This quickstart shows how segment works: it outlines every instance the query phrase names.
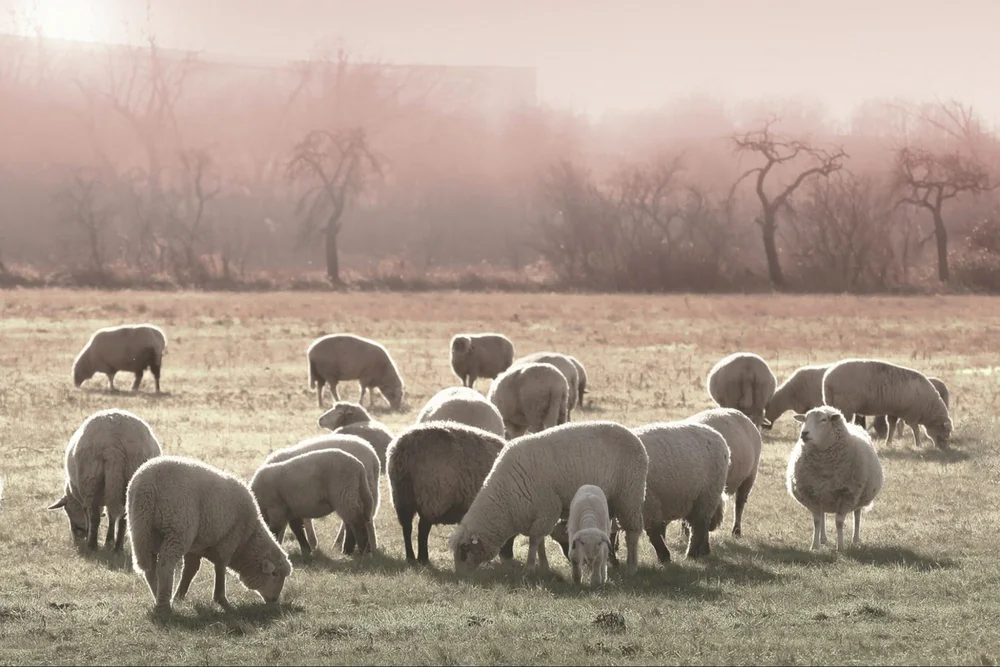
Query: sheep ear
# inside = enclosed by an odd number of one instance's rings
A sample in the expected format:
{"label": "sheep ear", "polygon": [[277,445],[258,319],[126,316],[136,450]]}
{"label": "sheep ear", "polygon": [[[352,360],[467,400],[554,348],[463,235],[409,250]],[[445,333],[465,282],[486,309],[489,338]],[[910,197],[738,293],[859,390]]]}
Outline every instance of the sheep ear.
{"label": "sheep ear", "polygon": [[612,550],[612,546],[611,541],[609,536],[605,535],[603,537],[603,542],[607,547],[609,554]]}
{"label": "sheep ear", "polygon": [[803,423],[807,420],[806,419],[805,415],[801,414],[796,414],[792,417],[796,422]]}
{"label": "sheep ear", "polygon": [[767,429],[771,429],[773,425],[773,422],[772,422],[766,418],[765,417],[762,421],[762,428]]}
{"label": "sheep ear", "polygon": [[830,416],[830,421],[834,423],[838,422],[842,419],[842,415],[839,413],[835,413]]}
{"label": "sheep ear", "polygon": [[269,559],[264,559],[262,563],[262,572],[267,575],[272,574],[275,570],[275,565]]}
{"label": "sheep ear", "polygon": [[56,510],[62,508],[66,506],[68,501],[68,497],[64,495],[63,497],[47,508],[47,510]]}

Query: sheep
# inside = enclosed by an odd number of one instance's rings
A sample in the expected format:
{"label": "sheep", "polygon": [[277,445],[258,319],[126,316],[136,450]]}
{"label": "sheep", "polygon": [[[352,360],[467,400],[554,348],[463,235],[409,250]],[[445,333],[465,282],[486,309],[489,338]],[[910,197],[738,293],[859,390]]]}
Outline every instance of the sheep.
{"label": "sheep", "polygon": [[708,393],[718,406],[738,409],[750,418],[759,430],[762,426],[765,408],[775,391],[776,379],[765,361],[760,356],[750,353],[735,353],[718,361],[708,374],[707,381]]}
{"label": "sheep", "polygon": [[[428,563],[428,536],[433,525],[458,523],[467,512],[505,443],[503,438],[479,428],[453,422],[434,421],[414,425],[401,432],[389,447],[387,468],[392,500],[402,531],[407,562]],[[414,556],[412,545],[412,522],[418,513],[418,554]],[[513,536],[500,549],[501,558],[513,559]]]}
{"label": "sheep", "polygon": [[591,567],[591,586],[605,585],[607,578],[607,563],[611,547],[609,534],[611,529],[607,499],[602,489],[597,486],[586,484],[579,488],[571,501],[567,526],[567,531],[571,539],[568,555],[572,565],[572,580],[578,585],[581,581],[583,564]]}
{"label": "sheep", "polygon": [[472,388],[478,378],[494,378],[511,366],[514,358],[514,345],[506,336],[496,333],[488,333],[476,334],[465,333],[455,335],[450,342],[450,357],[452,370],[463,382],[463,386]]}
{"label": "sheep", "polygon": [[576,368],[578,377],[578,388],[577,386],[578,400],[577,405],[579,405],[582,410],[583,407],[584,397],[587,392],[588,377],[585,368],[579,360],[573,356],[568,357]]}
{"label": "sheep", "polygon": [[378,388],[393,410],[401,410],[404,391],[403,381],[395,363],[384,346],[374,341],[351,334],[334,334],[318,338],[309,347],[307,351],[309,366],[309,386],[316,389],[318,406],[322,407],[322,393],[324,384],[328,384],[335,401],[340,401],[337,385],[340,381],[355,379],[359,381],[361,391],[358,403],[362,403],[366,389],[369,393],[369,409],[374,408],[374,389]]}
{"label": "sheep", "polygon": [[338,401],[318,418],[318,425],[322,428],[329,430],[336,434],[355,435],[364,439],[373,447],[380,461],[380,468],[384,475],[386,468],[386,450],[394,435],[381,421],[373,420],[365,408],[356,402]]}
{"label": "sheep", "polygon": [[173,599],[183,600],[203,558],[215,564],[215,582],[213,600],[226,610],[232,609],[226,595],[226,569],[233,568],[246,588],[254,591],[267,603],[277,602],[286,579],[293,572],[290,561],[263,521],[258,505],[246,483],[233,475],[190,458],[173,456],[160,456],[147,461],[136,471],[127,488],[127,512],[132,550],[133,570],[144,575],[158,611],[170,611],[175,566],[183,558],[185,568]]}
{"label": "sheep", "polygon": [[548,569],[544,541],[561,517],[567,517],[572,498],[582,484],[593,484],[602,488],[608,500],[609,512],[626,532],[628,575],[634,574],[637,568],[638,542],[643,526],[643,503],[649,458],[641,441],[624,426],[608,421],[590,421],[565,424],[509,442],[497,458],[481,489],[449,540],[457,572],[465,573],[496,556],[499,548],[512,536],[525,533],[529,538],[528,568],[534,569],[537,554],[539,569]]}
{"label": "sheep", "polygon": [[452,421],[483,429],[504,438],[505,429],[503,419],[497,407],[476,390],[465,387],[450,387],[439,392],[432,397],[418,415],[417,423],[432,421]]}
{"label": "sheep", "polygon": [[730,462],[724,491],[730,497],[735,496],[735,511],[732,533],[737,538],[742,537],[742,517],[746,503],[754,485],[758,471],[762,446],[761,434],[749,418],[739,411],[731,408],[716,408],[700,412],[684,421],[704,424],[718,431],[725,440],[730,452]]}
{"label": "sheep", "polygon": [[280,541],[286,526],[290,526],[304,556],[311,556],[312,548],[305,534],[303,520],[309,518],[320,518],[335,511],[353,532],[359,549],[363,552],[375,553],[377,546],[373,518],[376,507],[364,464],[356,457],[344,451],[335,449],[322,449],[301,454],[282,462],[263,465],[255,471],[250,483],[250,487],[260,507],[261,514],[273,535]]}
{"label": "sheep", "polygon": [[[280,463],[305,453],[326,449],[335,449],[344,451],[356,457],[364,465],[370,490],[373,496],[376,514],[380,503],[379,477],[381,465],[374,448],[365,440],[357,436],[340,433],[317,436],[301,441],[295,445],[274,452],[265,459],[264,464]],[[351,554],[354,550],[356,538],[343,522],[339,529],[334,543],[342,547],[342,553]],[[312,519],[307,517],[303,522],[304,531],[310,546],[314,550],[318,547]]]}
{"label": "sheep", "polygon": [[161,446],[147,423],[131,412],[117,409],[109,409],[96,412],[86,418],[71,436],[65,454],[66,479],[64,496],[47,508],[53,510],[63,508],[68,516],[72,535],[79,539],[86,538],[89,550],[96,550],[103,506],[107,508],[108,524],[105,547],[114,544],[114,552],[122,551],[126,530],[126,492],[129,481],[135,472],[145,461],[161,455]]}
{"label": "sheep", "polygon": [[[888,445],[891,441],[894,433],[898,433],[898,417],[888,417],[883,414],[875,418],[873,425],[877,434],[885,439]],[[935,388],[945,405],[950,410],[950,393],[946,385],[939,378],[933,377],[928,377],[928,379]]]}
{"label": "sheep", "polygon": [[511,439],[524,435],[527,431],[538,432],[567,422],[569,387],[563,374],[551,363],[531,363],[510,368],[493,380],[486,398],[496,406],[502,417],[507,438]]}
{"label": "sheep", "polygon": [[114,378],[117,373],[122,371],[136,374],[131,391],[138,391],[145,369],[149,368],[154,378],[156,394],[160,394],[160,379],[162,360],[167,344],[166,336],[160,328],[151,324],[133,324],[98,329],[91,337],[75,359],[73,366],[73,380],[76,388],[99,372],[107,376],[110,390],[115,393]]}
{"label": "sheep", "polygon": [[[763,430],[770,430],[776,420],[789,410],[799,413],[804,413],[813,408],[823,405],[822,386],[822,377],[830,364],[822,365],[803,366],[795,370],[776,390],[768,402],[761,428]],[[864,415],[855,415],[854,422],[865,429],[866,423]]]}
{"label": "sheep", "polygon": [[826,542],[825,513],[835,513],[837,530],[837,551],[843,550],[843,532],[845,517],[849,512],[854,512],[854,533],[852,543],[856,545],[860,542],[860,522],[862,509],[870,507],[883,485],[883,471],[877,454],[867,431],[854,424],[849,424],[841,411],[832,406],[822,406],[794,416],[795,420],[803,424],[799,438],[789,458],[786,475],[787,490],[793,498],[812,513],[814,527],[812,549],[816,550]]}
{"label": "sheep", "polygon": [[913,431],[915,446],[920,447],[920,424],[924,425],[936,448],[947,449],[953,426],[947,406],[933,384],[919,371],[876,359],[847,359],[831,365],[824,375],[823,384],[824,403],[838,409],[849,418],[854,415],[891,415],[901,418]]}
{"label": "sheep", "polygon": [[692,559],[710,554],[709,532],[713,531],[722,523],[726,498],[724,492],[730,461],[729,449],[723,436],[713,428],[701,423],[687,422],[660,422],[632,429],[645,447],[649,458],[649,463],[643,514],[645,531],[660,562],[670,562],[670,553],[664,542],[666,529],[671,521],[681,519],[690,526],[690,534],[686,557]]}
{"label": "sheep", "polygon": [[512,363],[512,368],[532,363],[547,363],[556,367],[565,378],[568,390],[567,400],[566,421],[570,420],[579,395],[579,385],[580,379],[577,365],[567,356],[559,353],[542,351],[519,358]]}

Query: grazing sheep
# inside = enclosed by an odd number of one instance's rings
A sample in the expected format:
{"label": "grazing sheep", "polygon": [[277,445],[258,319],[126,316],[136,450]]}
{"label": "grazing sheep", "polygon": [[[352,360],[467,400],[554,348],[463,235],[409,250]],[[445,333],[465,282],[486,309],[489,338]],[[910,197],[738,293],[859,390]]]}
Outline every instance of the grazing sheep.
{"label": "grazing sheep", "polygon": [[[365,440],[357,436],[339,433],[334,434],[318,436],[301,441],[295,445],[274,452],[265,459],[264,464],[280,463],[305,453],[327,449],[334,449],[344,451],[354,456],[365,466],[369,487],[373,496],[376,514],[380,503],[379,477],[381,464],[374,448]],[[357,537],[342,523],[339,529],[334,543],[342,548],[342,552],[346,554],[353,553]],[[310,546],[314,550],[318,547],[312,519],[307,517],[303,522],[304,531]]]}
{"label": "grazing sheep", "polygon": [[160,377],[162,360],[167,344],[165,335],[159,327],[149,324],[136,324],[102,328],[96,331],[75,359],[73,366],[74,386],[79,387],[99,371],[107,376],[110,390],[115,392],[114,379],[118,372],[130,372],[135,374],[132,391],[138,391],[145,369],[149,368],[154,378],[156,394],[160,393]]}
{"label": "grazing sheep", "polygon": [[518,367],[534,363],[546,363],[556,367],[566,380],[568,391],[567,400],[566,421],[570,420],[579,395],[579,384],[580,380],[577,366],[570,357],[559,353],[542,351],[525,356],[514,361],[511,367]]}
{"label": "grazing sheep", "polygon": [[514,358],[514,345],[505,335],[495,333],[473,334],[466,333],[454,336],[451,341],[450,348],[451,365],[454,372],[463,382],[463,386],[473,387],[478,378],[494,378],[511,366]]}
{"label": "grazing sheep", "polygon": [[[428,536],[433,525],[458,523],[466,513],[482,486],[505,442],[501,437],[481,429],[453,422],[435,421],[414,425],[401,432],[389,447],[387,465],[393,504],[401,526],[407,561],[426,564],[428,560]],[[412,523],[415,515],[419,515],[418,532],[418,554],[414,556],[412,545]],[[500,549],[501,558],[513,559],[513,536]]]}
{"label": "grazing sheep", "polygon": [[528,568],[534,568],[537,554],[541,570],[547,569],[544,541],[561,517],[567,517],[572,498],[582,484],[592,484],[603,488],[608,501],[609,512],[626,532],[628,575],[637,570],[638,542],[643,526],[643,502],[649,458],[640,440],[624,426],[609,421],[591,421],[565,424],[508,443],[497,458],[480,491],[449,540],[457,572],[466,572],[493,558],[510,537],[523,533],[529,537]]}
{"label": "grazing sheep", "polygon": [[404,391],[403,381],[395,363],[384,346],[374,341],[350,334],[334,334],[319,338],[312,343],[307,351],[309,366],[309,386],[316,389],[318,406],[322,408],[322,393],[324,384],[328,384],[335,401],[340,401],[337,384],[341,381],[358,379],[361,389],[358,404],[363,403],[365,391],[369,392],[369,410],[374,406],[374,389],[378,388],[393,410],[401,410]]}
{"label": "grazing sheep", "polygon": [[739,411],[731,408],[717,408],[700,412],[685,421],[703,424],[717,430],[723,437],[730,450],[730,462],[725,487],[725,493],[730,496],[735,496],[735,513],[732,534],[736,537],[742,537],[742,516],[747,501],[755,482],[758,470],[762,446],[761,434],[748,417]]}
{"label": "grazing sheep", "polygon": [[193,459],[173,456],[160,456],[145,462],[136,472],[129,483],[127,491],[127,512],[135,572],[144,574],[158,611],[169,611],[175,567],[183,557],[184,568],[174,599],[183,600],[203,558],[215,564],[215,583],[213,600],[225,609],[231,609],[226,594],[226,570],[231,567],[239,576],[241,583],[269,603],[276,602],[292,567],[287,556],[266,526],[251,491],[243,481],[232,475]]}
{"label": "grazing sheep", "polygon": [[812,550],[826,543],[825,513],[834,513],[836,517],[838,551],[843,549],[843,531],[845,515],[854,512],[854,528],[853,545],[860,542],[860,521],[862,509],[870,506],[882,488],[883,472],[878,456],[867,432],[858,426],[847,422],[843,414],[836,407],[822,406],[813,409],[804,415],[795,414],[796,421],[803,423],[799,439],[790,455],[786,476],[787,489],[790,495],[813,514],[814,526]]}
{"label": "grazing sheep", "polygon": [[577,405],[579,405],[582,410],[583,407],[584,397],[587,392],[588,377],[585,368],[579,360],[573,356],[569,356],[570,361],[575,365],[578,377],[578,388],[577,386],[578,400]]}
{"label": "grazing sheep", "polygon": [[364,439],[373,447],[379,459],[383,475],[386,469],[386,450],[394,435],[383,423],[372,419],[366,409],[359,404],[345,401],[338,401],[318,419],[319,426],[331,431],[336,434],[355,435]]}
{"label": "grazing sheep", "polygon": [[482,429],[504,438],[505,431],[503,419],[497,407],[478,392],[467,387],[451,387],[440,391],[431,398],[418,415],[417,423],[432,421],[452,421]]}
{"label": "grazing sheep", "polygon": [[[883,414],[875,418],[874,423],[875,430],[879,437],[885,438],[887,445],[891,442],[894,434],[898,432],[898,417],[887,417]],[[933,377],[928,377],[928,379],[935,388],[945,405],[950,410],[950,393],[946,385],[939,378]]]}
{"label": "grazing sheep", "polygon": [[139,417],[125,410],[110,409],[92,413],[77,429],[70,438],[65,455],[66,483],[63,497],[50,506],[49,510],[64,508],[69,519],[71,532],[78,539],[86,538],[88,549],[96,549],[103,506],[107,508],[108,524],[105,546],[114,545],[114,551],[122,551],[126,528],[126,492],[129,481],[135,472],[144,462],[161,454],[161,447],[148,424]]}
{"label": "grazing sheep", "polygon": [[496,406],[502,417],[507,438],[512,439],[530,432],[539,432],[567,422],[568,418],[567,404],[569,391],[564,375],[553,365],[546,363],[532,363],[510,368],[494,380],[487,395],[487,399]]}
{"label": "grazing sheep", "polygon": [[312,550],[304,530],[303,519],[315,519],[336,512],[353,533],[362,552],[375,553],[377,546],[373,519],[376,506],[368,481],[368,473],[364,465],[357,457],[338,449],[322,449],[301,454],[283,462],[263,465],[254,473],[250,485],[265,521],[272,533],[280,541],[286,527],[290,526],[299,543],[303,556],[309,556]]}
{"label": "grazing sheep", "polygon": [[823,387],[824,404],[837,408],[849,418],[857,414],[872,416],[889,415],[901,418],[913,431],[915,446],[920,447],[920,425],[924,425],[936,447],[947,449],[953,426],[947,406],[936,388],[923,374],[916,370],[875,359],[847,359],[832,365],[824,374]]}
{"label": "grazing sheep", "polygon": [[710,554],[709,532],[717,529],[723,519],[725,500],[724,490],[730,463],[729,449],[723,436],[713,428],[700,423],[679,422],[649,424],[632,430],[645,446],[649,459],[649,464],[643,515],[645,531],[661,562],[670,562],[670,553],[664,542],[666,529],[671,521],[681,519],[690,526],[690,535],[686,556],[691,559]]}
{"label": "grazing sheep", "polygon": [[823,405],[822,382],[823,376],[830,364],[799,367],[776,389],[767,404],[762,427],[769,430],[777,420],[790,409],[795,413],[803,414],[812,408]]}
{"label": "grazing sheep", "polygon": [[738,409],[750,418],[756,427],[760,429],[764,419],[764,410],[775,391],[776,379],[765,361],[760,356],[750,353],[735,353],[720,360],[710,371],[707,378],[708,393],[717,404],[721,407]]}
{"label": "grazing sheep", "polygon": [[607,564],[611,547],[610,536],[611,524],[606,496],[600,487],[585,484],[580,487],[571,502],[567,524],[567,531],[570,537],[570,544],[568,555],[572,565],[572,582],[580,584],[582,576],[581,568],[585,565],[591,568],[591,586],[603,585],[607,579]]}

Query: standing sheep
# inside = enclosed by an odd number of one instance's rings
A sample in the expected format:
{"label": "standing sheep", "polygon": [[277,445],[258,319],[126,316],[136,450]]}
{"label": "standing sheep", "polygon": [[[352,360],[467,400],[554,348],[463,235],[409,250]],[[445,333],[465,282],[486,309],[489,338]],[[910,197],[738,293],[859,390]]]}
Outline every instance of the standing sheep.
{"label": "standing sheep", "polygon": [[776,379],[764,359],[753,353],[735,353],[718,361],[708,374],[707,385],[709,395],[721,407],[738,409],[750,418],[756,427],[760,429],[764,419],[764,410],[775,391]]}
{"label": "standing sheep", "polygon": [[159,327],[149,324],[136,324],[102,328],[96,331],[75,359],[73,366],[74,386],[79,387],[99,371],[107,376],[110,390],[117,391],[114,385],[115,375],[120,371],[135,373],[135,378],[132,387],[132,392],[138,391],[145,369],[149,368],[154,378],[156,394],[160,394],[160,377],[162,360],[167,344],[165,335]]}
{"label": "standing sheep", "polygon": [[86,538],[88,549],[95,550],[97,546],[102,507],[107,507],[108,525],[105,546],[114,545],[114,551],[122,551],[126,528],[126,492],[129,481],[140,466],[148,460],[161,455],[161,447],[148,424],[137,416],[125,410],[110,409],[93,413],[79,426],[70,439],[65,455],[66,483],[63,497],[50,506],[49,510],[64,508],[69,519],[72,534],[79,539]]}
{"label": "standing sheep", "polygon": [[742,537],[742,515],[757,476],[762,446],[761,434],[747,416],[737,410],[729,408],[717,408],[703,411],[687,419],[688,422],[701,423],[718,431],[725,440],[730,452],[730,462],[725,487],[725,493],[730,496],[735,496],[735,513],[732,534],[736,537]]}
{"label": "standing sheep", "polygon": [[[898,426],[899,418],[881,415],[876,417],[873,423],[874,428],[878,436],[886,439],[886,444],[890,443],[894,434],[899,433]],[[946,385],[939,378],[933,377],[928,377],[928,379],[935,388],[945,405],[950,410],[950,393]]]}
{"label": "standing sheep", "polygon": [[494,380],[487,395],[487,399],[496,406],[502,417],[507,438],[512,439],[529,432],[539,432],[567,422],[569,388],[563,374],[553,365],[546,363],[531,363],[510,368]]}
{"label": "standing sheep", "polygon": [[[428,538],[433,525],[458,523],[466,513],[480,490],[498,455],[506,443],[501,437],[481,429],[453,422],[435,421],[412,426],[400,433],[389,447],[387,468],[393,502],[402,530],[407,562],[429,563]],[[412,523],[415,515],[419,515],[418,532],[418,554],[414,556],[412,545]],[[513,559],[513,536],[500,549],[501,558]]]}
{"label": "standing sheep", "polygon": [[504,438],[505,431],[503,419],[497,407],[476,390],[465,387],[452,387],[441,390],[431,398],[418,415],[417,422],[422,423],[430,421],[452,421],[482,429]]}
{"label": "standing sheep", "polygon": [[466,572],[495,557],[499,549],[510,537],[523,533],[529,537],[528,567],[534,569],[537,555],[540,569],[547,569],[544,541],[561,517],[567,516],[573,498],[580,486],[587,484],[599,486],[606,494],[610,513],[626,532],[627,556],[627,573],[632,576],[637,570],[638,543],[643,527],[643,503],[649,458],[641,441],[624,426],[606,420],[566,424],[509,442],[497,458],[479,493],[449,540],[457,572]]}
{"label": "standing sheep", "polygon": [[811,410],[805,415],[795,414],[796,421],[803,423],[799,439],[790,455],[786,476],[787,489],[790,495],[812,513],[814,525],[812,550],[826,543],[825,513],[836,513],[837,551],[843,550],[843,530],[846,514],[854,512],[854,528],[853,545],[860,543],[860,522],[862,509],[870,506],[882,488],[883,472],[878,456],[866,431],[854,424],[849,424],[838,408],[822,406]]}
{"label": "standing sheep", "polygon": [[250,487],[260,507],[261,514],[274,536],[280,540],[286,526],[290,526],[299,543],[303,555],[309,556],[312,550],[304,531],[303,519],[315,519],[336,512],[353,533],[362,552],[375,553],[377,546],[373,518],[376,507],[364,464],[356,457],[342,450],[325,449],[304,453],[282,462],[262,465],[252,476]]}
{"label": "standing sheep", "polygon": [[361,391],[358,403],[363,403],[364,392],[369,391],[369,410],[374,406],[374,389],[378,388],[393,410],[401,410],[404,390],[403,381],[395,363],[384,346],[374,341],[350,334],[335,334],[317,338],[306,351],[309,365],[309,386],[316,389],[318,406],[322,408],[322,393],[324,384],[329,384],[335,401],[340,401],[337,385],[342,380],[359,380]]}
{"label": "standing sheep", "polygon": [[338,401],[318,419],[318,425],[336,434],[353,435],[360,437],[368,442],[373,448],[378,456],[382,473],[385,474],[386,456],[386,450],[394,435],[383,423],[373,420],[365,408],[359,404],[345,401]]}
{"label": "standing sheep", "polygon": [[913,431],[915,446],[920,447],[920,425],[924,425],[936,447],[947,449],[953,427],[948,408],[932,383],[920,371],[874,359],[847,359],[832,365],[824,375],[823,386],[824,403],[836,408],[849,418],[854,415],[891,415],[902,419]]}
{"label": "standing sheep", "polygon": [[661,562],[670,562],[670,553],[664,542],[666,529],[671,521],[681,519],[690,526],[690,535],[686,556],[691,559],[710,554],[709,533],[717,528],[723,520],[725,501],[724,491],[730,462],[729,449],[723,436],[713,428],[700,423],[671,422],[650,424],[632,430],[645,446],[649,459],[649,464],[643,515],[645,531]]}
{"label": "standing sheep", "polygon": [[568,555],[572,565],[572,582],[580,584],[582,576],[581,568],[585,565],[591,568],[591,586],[605,585],[607,578],[607,564],[611,547],[610,536],[611,524],[606,496],[601,488],[593,485],[581,485],[570,504],[567,530],[570,540]]}
{"label": "standing sheep", "polygon": [[513,368],[535,363],[547,363],[558,369],[566,381],[568,390],[567,401],[567,412],[566,421],[570,420],[579,395],[579,387],[580,379],[577,365],[569,356],[558,353],[542,351],[528,355],[515,360],[511,366]]}
{"label": "standing sheep", "polygon": [[285,580],[293,570],[287,556],[265,525],[251,491],[243,481],[228,473],[189,458],[162,455],[146,462],[136,472],[129,483],[127,491],[127,512],[135,572],[144,574],[158,611],[170,611],[175,566],[183,559],[184,568],[174,599],[183,600],[203,558],[215,564],[214,601],[225,609],[231,609],[226,594],[226,569],[232,567],[245,587],[258,593],[265,602],[272,603],[278,600]]}
{"label": "standing sheep", "polygon": [[450,346],[450,358],[453,371],[463,382],[463,386],[472,388],[478,378],[494,378],[511,366],[514,358],[514,345],[505,335],[494,333],[473,334],[465,333],[456,335],[452,338]]}

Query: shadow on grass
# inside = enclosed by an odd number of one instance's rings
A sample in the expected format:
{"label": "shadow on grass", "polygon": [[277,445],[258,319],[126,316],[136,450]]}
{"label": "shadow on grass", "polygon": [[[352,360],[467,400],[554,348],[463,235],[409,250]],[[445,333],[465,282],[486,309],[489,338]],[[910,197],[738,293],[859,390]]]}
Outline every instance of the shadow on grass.
{"label": "shadow on grass", "polygon": [[891,446],[886,447],[884,443],[876,444],[879,457],[888,460],[901,460],[922,461],[940,463],[958,463],[971,459],[972,455],[968,450],[954,448],[957,442],[953,442],[949,449],[939,449],[933,446],[916,449],[912,445],[907,447]]}
{"label": "shadow on grass", "polygon": [[128,573],[132,572],[132,563],[130,555],[128,551],[124,549],[116,553],[111,547],[102,547],[100,541],[97,550],[89,550],[84,539],[75,543],[78,554],[83,558],[89,562],[102,565],[111,571],[124,572]]}
{"label": "shadow on grass", "polygon": [[290,614],[304,612],[304,607],[295,603],[283,602],[276,604],[267,604],[260,602],[252,602],[235,604],[227,611],[215,604],[196,603],[192,605],[195,614],[191,615],[184,613],[186,604],[182,602],[175,602],[171,612],[158,612],[151,610],[146,614],[152,623],[160,626],[198,632],[212,630],[214,625],[224,626],[226,634],[242,635],[258,629],[266,628],[276,621]]}
{"label": "shadow on grass", "polygon": [[737,554],[740,559],[738,563],[745,567],[754,557],[778,563],[802,566],[812,566],[835,563],[841,557],[863,564],[889,568],[902,567],[922,572],[958,567],[959,563],[951,558],[937,558],[916,552],[903,547],[866,545],[862,544],[856,547],[848,545],[842,553],[838,554],[835,544],[836,538],[834,533],[832,545],[828,544],[817,551],[801,548],[777,545],[759,544],[751,545],[731,542],[726,545],[725,550]]}
{"label": "shadow on grass", "polygon": [[152,389],[146,390],[142,387],[136,392],[131,391],[130,385],[127,389],[117,388],[113,391],[106,387],[84,387],[79,390],[85,393],[93,395],[108,396],[135,399],[146,399],[155,401],[171,399],[174,395],[169,391],[162,391],[158,394]]}
{"label": "shadow on grass", "polygon": [[302,556],[299,552],[290,553],[289,558],[294,568],[301,568],[305,570],[320,570],[333,573],[349,573],[354,574],[363,573],[398,574],[406,572],[411,569],[404,559],[393,557],[380,550],[374,554],[356,555],[345,555],[338,552],[329,555],[321,550],[315,552],[309,557]]}

